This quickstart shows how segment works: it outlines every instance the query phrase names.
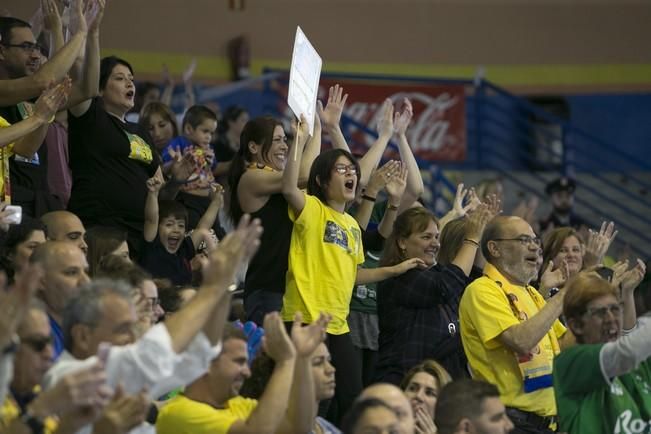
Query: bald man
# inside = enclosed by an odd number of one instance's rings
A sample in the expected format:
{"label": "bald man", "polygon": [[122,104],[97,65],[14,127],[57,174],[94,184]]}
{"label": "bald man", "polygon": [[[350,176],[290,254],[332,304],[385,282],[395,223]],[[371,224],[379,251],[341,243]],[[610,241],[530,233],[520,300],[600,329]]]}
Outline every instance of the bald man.
{"label": "bald man", "polygon": [[358,401],[370,398],[375,398],[384,402],[392,408],[398,414],[400,434],[413,434],[415,431],[415,427],[413,413],[411,406],[403,391],[393,384],[385,383],[377,383],[364,389],[356,401]]}
{"label": "bald man", "polygon": [[46,305],[46,309],[51,327],[54,346],[54,358],[57,358],[64,348],[62,327],[63,311],[68,301],[77,296],[79,291],[79,287],[90,280],[87,274],[88,266],[84,252],[78,247],[70,242],[58,241],[48,241],[35,249],[30,259],[31,263],[38,263],[43,267],[44,273],[39,283],[37,295]]}
{"label": "bald man", "polygon": [[88,246],[85,241],[85,229],[80,219],[73,213],[66,211],[54,211],[44,214],[40,219],[46,227],[46,236],[48,240],[68,242],[73,244],[80,248],[87,255]]}

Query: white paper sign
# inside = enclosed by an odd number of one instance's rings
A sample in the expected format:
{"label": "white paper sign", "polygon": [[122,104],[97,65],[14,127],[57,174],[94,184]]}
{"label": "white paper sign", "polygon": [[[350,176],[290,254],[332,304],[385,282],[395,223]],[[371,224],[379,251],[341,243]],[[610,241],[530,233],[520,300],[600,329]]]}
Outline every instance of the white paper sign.
{"label": "white paper sign", "polygon": [[310,136],[314,130],[314,120],[319,80],[322,66],[322,60],[303,32],[300,27],[297,27],[290,72],[288,95],[288,105],[299,119],[302,113],[308,123]]}

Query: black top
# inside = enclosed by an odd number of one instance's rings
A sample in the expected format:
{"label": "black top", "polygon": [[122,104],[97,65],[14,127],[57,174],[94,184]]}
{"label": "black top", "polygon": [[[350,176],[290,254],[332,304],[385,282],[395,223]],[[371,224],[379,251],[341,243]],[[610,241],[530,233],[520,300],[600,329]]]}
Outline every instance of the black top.
{"label": "black top", "polygon": [[565,227],[571,227],[579,231],[583,226],[590,226],[584,219],[573,213],[566,215],[562,216],[552,212],[548,217],[540,221],[540,229],[542,233],[549,228],[552,224],[554,228]]}
{"label": "black top", "polygon": [[78,118],[69,113],[69,153],[73,182],[69,210],[79,216],[86,227],[97,224],[120,227],[131,232],[142,233],[144,221],[144,207],[147,193],[146,180],[153,176],[160,163],[158,155],[149,144],[151,141],[148,133],[137,124],[122,121],[105,111],[101,98],[94,98],[87,112]]}
{"label": "black top", "polygon": [[462,347],[459,330],[458,309],[461,296],[470,280],[457,265],[435,265],[427,270],[413,269],[401,275],[378,283],[377,302],[379,326],[379,357],[376,369],[377,380],[394,382],[399,381],[410,368],[426,359],[433,359],[442,364],[455,379],[468,376],[466,369],[467,362]]}
{"label": "black top", "polygon": [[266,204],[258,211],[251,213],[252,218],[259,218],[264,230],[261,237],[259,249],[249,264],[245,280],[245,296],[256,290],[265,290],[284,294],[288,264],[288,258],[293,225],[288,215],[288,204],[281,192],[270,196]]}
{"label": "black top", "polygon": [[145,242],[143,248],[143,252],[140,264],[144,268],[156,278],[167,278],[175,285],[190,285],[192,281],[191,259],[195,256],[195,249],[192,240],[189,236],[184,238],[178,250],[173,254],[168,252],[162,244],[158,235],[152,242]]}
{"label": "black top", "polygon": [[[31,160],[19,155],[14,155],[9,158],[9,162],[12,204],[21,206],[25,215],[38,218],[46,212],[63,208],[61,202],[50,193],[47,181],[47,147],[42,144]],[[15,124],[28,117],[31,113],[31,107],[23,103],[13,106],[0,108],[0,115],[11,124]]]}
{"label": "black top", "polygon": [[213,144],[213,149],[215,154],[215,158],[217,162],[227,162],[232,160],[237,152],[238,151],[233,150],[229,144],[227,137],[223,134],[219,135]]}

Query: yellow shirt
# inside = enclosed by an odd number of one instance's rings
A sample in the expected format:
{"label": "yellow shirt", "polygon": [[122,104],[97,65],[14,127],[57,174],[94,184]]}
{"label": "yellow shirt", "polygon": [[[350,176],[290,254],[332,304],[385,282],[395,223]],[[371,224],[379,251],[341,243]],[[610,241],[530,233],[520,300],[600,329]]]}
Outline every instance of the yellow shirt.
{"label": "yellow shirt", "polygon": [[317,318],[320,312],[327,312],[333,317],[327,328],[327,333],[339,335],[349,332],[347,318],[358,266],[364,262],[364,256],[360,229],[355,219],[347,213],[341,213],[327,206],[314,196],[306,194],[304,208],[298,218],[290,208],[289,217],[294,223],[291,239],[286,282],[286,290],[283,301],[282,317],[283,321],[292,321],[296,312],[301,311],[304,323],[311,323]]}
{"label": "yellow shirt", "polygon": [[226,434],[232,425],[239,420],[247,420],[257,405],[257,400],[240,397],[236,397],[228,400],[224,409],[217,409],[207,404],[192,400],[182,395],[178,395],[165,404],[160,411],[156,423],[156,433],[161,434]]}
{"label": "yellow shirt", "polygon": [[[518,297],[522,311],[530,318],[540,311],[531,296],[538,297],[539,304],[544,304],[544,300],[532,287],[530,292],[524,287],[510,284],[492,264],[487,264],[484,270],[484,276],[472,282],[466,289],[460,301],[459,313],[462,343],[469,362],[473,377],[493,384],[498,387],[501,398],[505,405],[544,416],[556,415],[556,405],[552,387],[548,387],[528,393],[524,392],[522,375],[514,352],[501,344],[497,337],[507,329],[520,323],[513,312],[506,295],[506,291]],[[539,344],[541,354],[551,362],[555,356],[549,336],[545,335]],[[557,319],[551,328],[559,339],[567,330]],[[502,282],[502,288],[496,283]]]}
{"label": "yellow shirt", "polygon": [[[9,186],[9,178],[10,174],[9,169],[9,159],[13,154],[13,143],[0,147],[0,199],[9,202],[10,200],[10,188],[6,188]],[[0,116],[0,128],[5,128],[10,126],[10,123]]]}
{"label": "yellow shirt", "polygon": [[[7,429],[12,422],[20,416],[20,410],[16,402],[12,396],[8,394],[4,401],[3,405],[0,408],[0,430]],[[58,426],[58,420],[54,417],[47,417],[44,421],[44,434],[50,434],[55,432]],[[34,389],[34,393],[40,392],[40,386],[36,386]]]}

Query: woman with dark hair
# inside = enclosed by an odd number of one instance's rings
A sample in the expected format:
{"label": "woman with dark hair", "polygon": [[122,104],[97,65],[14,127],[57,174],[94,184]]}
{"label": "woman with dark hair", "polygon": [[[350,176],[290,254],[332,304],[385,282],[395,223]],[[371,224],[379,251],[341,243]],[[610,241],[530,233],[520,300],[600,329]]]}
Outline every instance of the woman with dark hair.
{"label": "woman with dark hair", "polygon": [[400,426],[398,417],[396,410],[380,399],[372,398],[368,398],[356,402],[344,419],[342,427],[344,434],[361,434],[372,433],[395,434],[400,432]]}
{"label": "woman with dark hair", "polygon": [[323,152],[315,159],[310,170],[306,193],[297,187],[300,162],[308,133],[306,122],[302,119],[295,143],[283,175],[283,193],[289,205],[289,215],[294,224],[291,235],[286,286],[281,315],[284,321],[292,321],[296,312],[300,312],[305,322],[310,323],[316,319],[320,312],[328,312],[333,318],[327,327],[328,345],[336,371],[338,385],[329,419],[336,423],[347,410],[362,389],[361,361],[357,356],[351,340],[347,319],[354,285],[375,282],[400,274],[423,263],[421,259],[415,258],[386,267],[370,269],[358,268],[364,261],[361,229],[355,219],[344,210],[355,199],[359,188],[360,167],[357,161],[347,150],[335,149]]}
{"label": "woman with dark hair", "polygon": [[495,214],[487,205],[481,204],[468,218],[461,247],[449,265],[437,264],[437,254],[440,248],[438,222],[436,218],[429,210],[422,208],[412,208],[402,213],[395,221],[393,231],[386,243],[380,265],[390,266],[410,258],[419,258],[426,267],[412,269],[401,275],[382,282],[378,285],[379,349],[379,358],[376,368],[376,379],[398,385],[411,367],[425,359],[434,359],[443,365],[453,378],[467,377],[466,360],[459,335],[458,306],[463,290],[470,281],[469,277],[485,225]]}
{"label": "woman with dark hair", "polygon": [[105,256],[112,255],[117,256],[131,263],[127,241],[127,236],[126,231],[111,227],[96,226],[89,229],[85,235],[85,239],[88,246],[87,258],[89,267],[89,276],[94,277],[98,270],[100,263]]}
{"label": "woman with dark hair", "polygon": [[118,227],[127,231],[132,251],[141,245],[144,219],[144,206],[147,193],[146,181],[154,175],[159,166],[159,157],[150,144],[151,140],[146,130],[140,126],[126,121],[125,116],[134,104],[135,89],[133,79],[133,69],[127,61],[113,56],[102,59],[96,77],[87,77],[87,80],[96,80],[98,97],[85,101],[71,109],[69,119],[69,139],[70,159],[73,181],[69,210],[77,215],[87,228],[97,225]]}
{"label": "woman with dark hair", "polygon": [[433,360],[425,360],[408,371],[401,383],[400,387],[409,400],[412,407],[417,432],[423,434],[435,434],[437,431],[435,424],[435,410],[438,394],[443,387],[452,381],[450,374],[437,362]]}
{"label": "woman with dark hair", "polygon": [[176,116],[168,106],[160,102],[150,102],[144,106],[140,114],[138,124],[145,130],[149,132],[156,150],[160,158],[163,150],[173,138],[179,136],[179,130],[176,121]]}
{"label": "woman with dark hair", "polygon": [[[282,193],[283,173],[288,156],[288,148],[285,133],[281,122],[271,117],[259,117],[248,121],[241,134],[241,145],[231,164],[229,175],[230,201],[230,216],[234,222],[238,221],[245,212],[251,214],[251,218],[259,218],[264,229],[258,251],[249,263],[244,284],[244,305],[247,319],[261,326],[266,313],[281,310],[284,291],[292,224],[288,216],[288,205]],[[320,151],[321,137],[320,123],[317,119],[313,136],[301,161],[301,168],[298,183],[305,185],[310,166]]]}
{"label": "woman with dark hair", "polygon": [[13,280],[15,273],[20,272],[27,264],[32,253],[36,247],[46,241],[45,234],[45,226],[39,220],[23,217],[23,223],[16,225],[10,225],[9,229],[4,238],[1,250],[1,257],[2,265],[10,282]]}
{"label": "woman with dark hair", "polygon": [[[463,245],[468,223],[468,219],[464,216],[451,221],[446,224],[441,231],[439,240],[440,246],[436,261],[441,265],[448,265],[452,263]],[[468,277],[472,280],[483,275],[483,266],[478,266],[477,256]],[[480,256],[478,251],[478,256]]]}

